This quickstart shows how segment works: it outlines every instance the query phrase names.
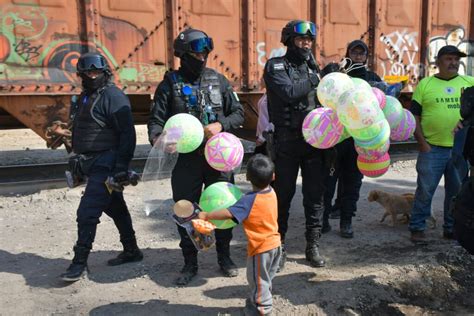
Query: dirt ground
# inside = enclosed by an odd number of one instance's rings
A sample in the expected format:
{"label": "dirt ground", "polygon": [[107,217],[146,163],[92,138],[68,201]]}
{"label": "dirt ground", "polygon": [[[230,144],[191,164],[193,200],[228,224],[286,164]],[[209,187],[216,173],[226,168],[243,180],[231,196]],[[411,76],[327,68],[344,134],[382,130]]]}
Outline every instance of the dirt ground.
{"label": "dirt ground", "polygon": [[[199,254],[200,267],[198,275],[187,288],[177,288],[173,283],[182,264],[177,231],[169,216],[169,211],[146,216],[143,210],[142,185],[126,188],[125,197],[131,211],[139,244],[146,256],[142,262],[113,267],[105,265],[108,259],[117,255],[121,248],[117,231],[108,216],[103,216],[89,261],[90,277],[72,284],[63,283],[58,277],[67,267],[72,257],[72,247],[76,237],[75,214],[83,188],[44,190],[30,195],[0,196],[0,315],[151,315],[240,315],[247,293],[245,270],[245,239],[241,227],[235,228],[231,251],[240,273],[237,278],[225,278],[220,274],[214,249]],[[391,228],[388,221],[380,223],[383,212],[379,205],[369,203],[366,198],[369,191],[375,188],[397,193],[413,192],[416,185],[414,161],[396,162],[387,174],[377,179],[364,179],[357,215],[354,220],[355,239],[342,239],[338,234],[338,220],[331,220],[333,230],[322,237],[321,252],[327,260],[326,268],[311,268],[304,259],[304,220],[300,182],[292,205],[287,243],[289,259],[286,268],[273,279],[274,315],[474,315],[474,257],[469,255],[454,242],[442,239],[442,218],[443,186],[438,189],[433,202],[433,210],[438,226],[427,231],[430,243],[424,246],[415,246],[410,242],[406,223]],[[15,132],[0,131],[0,165],[13,161],[47,159],[55,154],[59,160],[61,152],[46,151],[42,140],[23,129]],[[157,191],[171,194],[169,180],[163,180]],[[244,191],[250,189],[240,174],[236,182]],[[139,143],[146,145],[146,136],[139,133]]]}

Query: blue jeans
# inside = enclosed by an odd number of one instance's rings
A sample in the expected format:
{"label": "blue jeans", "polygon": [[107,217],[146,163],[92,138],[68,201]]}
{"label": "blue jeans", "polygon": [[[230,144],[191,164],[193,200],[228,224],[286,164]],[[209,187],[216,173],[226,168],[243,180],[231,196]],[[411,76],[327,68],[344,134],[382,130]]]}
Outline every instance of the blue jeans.
{"label": "blue jeans", "polygon": [[424,231],[426,228],[426,220],[431,214],[431,207],[432,199],[442,177],[444,174],[445,180],[444,218],[444,223],[443,228],[445,232],[452,232],[453,228],[453,218],[450,209],[450,204],[452,199],[459,191],[461,184],[461,174],[466,162],[462,159],[453,158],[452,149],[450,148],[431,145],[431,149],[428,153],[420,152],[417,159],[416,168],[418,174],[414,205],[411,214],[409,227],[410,231]]}

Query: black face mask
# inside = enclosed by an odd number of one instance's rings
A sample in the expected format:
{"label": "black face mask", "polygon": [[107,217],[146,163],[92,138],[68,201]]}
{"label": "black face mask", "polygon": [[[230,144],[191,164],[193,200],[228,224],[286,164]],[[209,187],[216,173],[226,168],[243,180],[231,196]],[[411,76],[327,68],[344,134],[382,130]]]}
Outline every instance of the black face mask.
{"label": "black face mask", "polygon": [[103,73],[94,79],[93,79],[88,76],[84,74],[79,74],[82,79],[82,83],[84,90],[89,91],[87,92],[92,92],[102,87],[106,84],[108,80],[108,76],[104,73]]}
{"label": "black face mask", "polygon": [[188,54],[185,54],[181,59],[181,66],[184,76],[192,81],[196,80],[202,73],[204,70],[206,66],[207,60],[207,58],[203,61],[197,59]]}
{"label": "black face mask", "polygon": [[287,55],[292,61],[297,63],[298,64],[302,63],[309,60],[310,58],[311,53],[311,49],[307,48],[301,48],[294,45],[290,45],[292,46],[289,46],[287,51]]}

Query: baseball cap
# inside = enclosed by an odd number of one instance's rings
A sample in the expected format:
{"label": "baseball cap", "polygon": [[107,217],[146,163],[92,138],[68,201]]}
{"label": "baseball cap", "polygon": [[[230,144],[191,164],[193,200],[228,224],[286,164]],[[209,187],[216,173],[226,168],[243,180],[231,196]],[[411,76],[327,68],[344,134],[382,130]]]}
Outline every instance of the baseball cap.
{"label": "baseball cap", "polygon": [[441,56],[450,54],[451,55],[455,55],[461,57],[466,57],[467,55],[466,53],[462,52],[455,46],[451,45],[448,45],[443,47],[438,51],[437,58],[440,58]]}

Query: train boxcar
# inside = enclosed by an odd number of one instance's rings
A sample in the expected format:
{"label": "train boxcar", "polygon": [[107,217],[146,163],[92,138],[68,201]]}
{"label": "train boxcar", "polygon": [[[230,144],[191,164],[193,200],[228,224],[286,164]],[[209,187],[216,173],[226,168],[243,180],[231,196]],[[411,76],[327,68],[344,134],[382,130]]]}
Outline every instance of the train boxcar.
{"label": "train boxcar", "polygon": [[[46,140],[49,147],[55,148],[60,145],[67,134],[66,125],[70,96],[80,92],[80,84],[74,70],[79,54],[89,51],[98,51],[104,54],[114,70],[115,81],[130,97],[136,122],[145,123],[153,92],[166,70],[179,67],[179,61],[173,57],[172,44],[174,37],[186,27],[201,28],[214,38],[215,46],[207,64],[225,74],[239,93],[246,110],[245,123],[240,133],[243,138],[253,138],[257,115],[256,103],[262,92],[259,83],[266,59],[284,54],[285,49],[280,42],[280,31],[287,21],[293,19],[305,19],[314,21],[318,27],[315,55],[321,66],[341,58],[349,41],[361,38],[370,46],[369,66],[380,75],[409,75],[409,83],[404,92],[410,93],[420,78],[435,73],[434,57],[441,46],[451,44],[472,55],[474,34],[474,6],[470,0],[211,0],[75,0],[0,0],[0,128],[28,127]],[[462,59],[461,72],[467,74],[474,72],[471,56]]]}

